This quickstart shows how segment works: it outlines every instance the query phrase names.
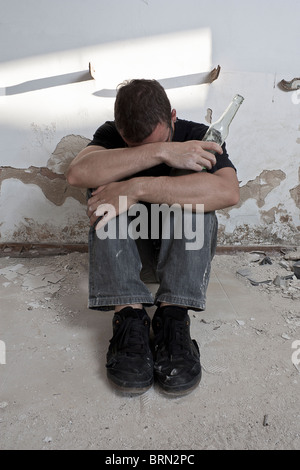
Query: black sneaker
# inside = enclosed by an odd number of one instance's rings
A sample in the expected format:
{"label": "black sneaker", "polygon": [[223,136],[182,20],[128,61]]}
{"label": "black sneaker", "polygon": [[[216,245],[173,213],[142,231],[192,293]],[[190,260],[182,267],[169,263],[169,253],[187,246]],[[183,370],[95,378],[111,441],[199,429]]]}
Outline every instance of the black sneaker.
{"label": "black sneaker", "polygon": [[142,393],[149,389],[153,382],[153,360],[149,342],[150,319],[144,309],[134,309],[131,307],[126,307],[113,316],[113,336],[111,340],[107,355],[107,376],[117,387],[128,393]]}
{"label": "black sneaker", "polygon": [[190,319],[186,308],[174,306],[167,306],[158,308],[153,318],[152,324],[154,335],[154,374],[157,381],[164,391],[174,395],[183,395],[190,392],[199,384],[201,377],[200,352],[196,341],[191,339],[190,334]]}

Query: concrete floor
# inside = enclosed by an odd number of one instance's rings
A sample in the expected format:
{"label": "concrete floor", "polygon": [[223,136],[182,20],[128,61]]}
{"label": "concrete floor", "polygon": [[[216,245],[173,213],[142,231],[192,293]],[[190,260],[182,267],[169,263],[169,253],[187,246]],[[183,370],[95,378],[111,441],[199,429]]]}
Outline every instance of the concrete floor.
{"label": "concrete floor", "polygon": [[[43,449],[164,450],[233,449],[300,449],[299,373],[291,362],[292,342],[300,338],[299,327],[294,323],[292,331],[286,320],[288,312],[296,312],[300,305],[289,299],[283,299],[249,286],[235,275],[235,269],[221,256],[215,256],[208,294],[207,311],[202,313],[190,312],[192,320],[192,335],[200,344],[203,369],[203,376],[200,386],[191,394],[183,398],[170,398],[161,393],[156,385],[143,396],[125,396],[115,391],[106,380],[105,357],[111,333],[112,313],[91,312],[87,307],[87,254],[74,253],[64,256],[24,259],[0,258],[0,275],[1,315],[0,338],[6,348],[5,364],[0,364],[0,449]],[[151,317],[153,308],[148,310]]]}

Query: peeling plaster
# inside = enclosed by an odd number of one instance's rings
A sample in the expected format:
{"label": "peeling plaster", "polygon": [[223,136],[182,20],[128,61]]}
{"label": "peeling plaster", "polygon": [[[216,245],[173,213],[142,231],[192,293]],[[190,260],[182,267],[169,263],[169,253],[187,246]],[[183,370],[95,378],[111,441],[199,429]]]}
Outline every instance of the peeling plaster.
{"label": "peeling plaster", "polygon": [[[46,166],[42,167],[31,166],[27,169],[15,168],[8,166],[0,167],[0,182],[1,196],[0,213],[2,210],[0,238],[3,242],[27,242],[86,243],[89,225],[86,214],[86,190],[71,187],[66,181],[65,173],[71,161],[91,140],[78,135],[69,135],[62,138],[48,160]],[[218,211],[219,221],[219,244],[255,244],[260,243],[279,244],[287,240],[297,245],[299,237],[299,227],[295,226],[292,214],[288,212],[283,204],[272,205],[272,198],[267,198],[288,176],[281,170],[264,170],[254,179],[249,181],[240,188],[241,195],[239,204],[234,207]],[[299,209],[300,202],[300,184],[289,190],[291,199]],[[5,210],[9,205],[10,211]]]}
{"label": "peeling plaster", "polygon": [[288,226],[291,228],[293,225],[293,220],[291,214],[288,214],[282,204],[278,204],[277,206],[273,207],[267,211],[261,211],[261,216],[263,224],[268,225],[274,224],[278,222],[283,225]]}
{"label": "peeling plaster", "polygon": [[82,191],[69,186],[64,175],[55,173],[45,167],[40,168],[31,166],[27,170],[8,167],[2,167],[0,170],[0,187],[2,182],[8,179],[16,179],[26,184],[33,184],[39,187],[43,192],[46,198],[54,204],[60,206],[65,202],[66,198],[71,197],[84,204],[85,200],[85,197]]}
{"label": "peeling plaster", "polygon": [[81,150],[87,146],[90,141],[91,140],[79,135],[69,135],[64,137],[63,137],[56,147],[54,151],[49,159],[47,163],[47,168],[57,173],[65,174],[66,171],[69,165],[72,160]]}
{"label": "peeling plaster", "polygon": [[[255,200],[257,207],[260,208],[264,206],[265,200],[269,193],[275,189],[286,177],[285,173],[280,170],[265,170],[253,180],[248,181],[245,185],[240,188],[240,200],[238,204],[234,206],[234,209],[239,209],[244,205],[246,201]],[[229,219],[231,216],[232,208],[228,208],[218,211],[225,217]],[[249,217],[249,213],[247,209],[247,214]]]}
{"label": "peeling plaster", "polygon": [[0,207],[1,221],[0,225],[1,231],[0,236],[1,242],[30,242],[45,243],[49,242],[60,243],[79,243],[86,242],[89,225],[86,213],[86,190],[72,187],[68,184],[65,175],[66,170],[73,159],[91,140],[77,135],[68,135],[59,142],[49,159],[45,167],[31,166],[27,169],[15,168],[8,166],[0,167],[0,188],[1,192]]}
{"label": "peeling plaster", "polygon": [[290,190],[290,193],[293,200],[294,200],[297,207],[300,208],[300,169],[299,167],[298,174],[299,184],[295,187]]}
{"label": "peeling plaster", "polygon": [[80,136],[70,135],[63,138],[58,144],[48,161],[46,167],[39,167],[31,166],[26,169],[7,167],[0,167],[0,188],[3,181],[9,179],[16,179],[26,184],[35,184],[42,190],[45,196],[49,201],[58,206],[62,205],[68,197],[73,198],[82,204],[86,204],[86,191],[78,188],[71,187],[67,182],[64,174],[72,159],[88,144],[89,140]]}
{"label": "peeling plaster", "polygon": [[253,180],[250,181],[240,189],[240,195],[241,195],[239,204],[234,207],[241,207],[246,200],[250,198],[256,199],[258,207],[261,208],[265,204],[265,200],[268,194],[278,186],[286,178],[286,174],[281,170],[265,170]]}
{"label": "peeling plaster", "polygon": [[[283,204],[274,200],[275,205],[266,210],[262,209],[266,206],[266,199],[286,178],[286,174],[281,170],[265,170],[253,180],[248,181],[245,185],[240,188],[240,203],[232,208],[230,208],[219,211],[219,242],[225,244],[258,244],[262,243],[273,244],[291,243],[296,245],[300,243],[300,236],[299,227],[295,225],[292,212],[291,214]],[[296,187],[290,190],[290,195],[298,208],[300,199],[299,184]],[[268,203],[273,201],[269,198]],[[300,179],[300,169],[299,171],[299,181]]]}
{"label": "peeling plaster", "polygon": [[54,204],[48,199],[47,199],[39,186],[35,184],[26,184],[17,179],[6,179],[2,184],[1,190],[0,211],[1,228],[0,237],[1,243],[9,242],[26,243],[71,243],[81,243],[86,242],[89,228],[89,224],[85,206],[78,202],[71,197],[66,198],[62,206]]}

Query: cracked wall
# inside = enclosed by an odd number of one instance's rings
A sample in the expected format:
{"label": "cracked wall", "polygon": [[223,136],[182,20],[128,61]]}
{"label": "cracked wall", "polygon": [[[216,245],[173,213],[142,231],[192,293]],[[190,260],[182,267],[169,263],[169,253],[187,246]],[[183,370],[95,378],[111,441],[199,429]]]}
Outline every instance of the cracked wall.
{"label": "cracked wall", "polygon": [[[64,175],[70,161],[91,141],[86,137],[71,134],[61,138],[48,158],[44,166],[30,166],[26,168],[15,168],[11,166],[0,166],[0,243],[48,243],[67,244],[86,243],[89,227],[86,212],[86,191],[69,186]],[[219,225],[219,243],[225,245],[273,245],[296,245],[300,243],[299,234],[300,223],[299,219],[300,199],[300,172],[297,153],[292,145],[283,160],[281,154],[283,146],[276,154],[274,145],[270,144],[270,138],[258,159],[249,159],[249,140],[237,132],[227,144],[230,157],[237,167],[241,196],[239,204],[232,208],[218,211]],[[47,142],[48,127],[44,126],[46,137],[42,137],[40,127],[39,134],[39,142]],[[294,141],[298,148],[297,137]],[[282,169],[278,169],[279,163]]]}
{"label": "cracked wall", "polygon": [[12,242],[23,243],[85,243],[88,231],[88,219],[85,212],[86,196],[86,191],[72,187],[67,182],[64,174],[70,162],[88,143],[89,139],[76,135],[69,135],[61,139],[44,167],[31,166],[24,169],[20,168],[0,167],[0,189],[1,193],[0,214],[0,243]]}
{"label": "cracked wall", "polygon": [[[61,139],[44,167],[31,166],[25,169],[8,167],[0,167],[0,178],[1,202],[0,206],[1,228],[0,243],[16,242],[21,243],[86,243],[89,226],[86,214],[86,191],[72,187],[66,181],[65,172],[70,162],[88,143],[89,139],[76,135],[69,135]],[[239,204],[232,208],[226,209],[218,212],[219,222],[219,244],[241,244],[245,245],[268,244],[299,244],[299,226],[295,225],[292,214],[287,211],[283,203],[274,195],[274,205],[266,202],[287,179],[287,175],[281,170],[263,170],[258,176],[240,187],[241,195]],[[300,210],[300,168],[298,174],[298,185],[288,190],[297,210]],[[9,214],[5,211],[10,207]]]}
{"label": "cracked wall", "polygon": [[[88,142],[99,125],[113,118],[115,90],[119,83],[128,78],[156,78],[174,84],[166,90],[179,118],[200,122],[214,121],[220,116],[236,93],[243,95],[245,100],[232,124],[227,141],[227,150],[237,170],[241,191],[241,200],[237,206],[219,212],[219,243],[248,245],[267,244],[299,244],[300,213],[299,209],[300,191],[299,157],[300,153],[300,95],[282,91],[276,85],[281,81],[299,77],[298,50],[300,31],[298,23],[300,3],[293,0],[293,16],[283,0],[277,1],[271,13],[257,0],[246,6],[235,1],[221,2],[209,1],[204,11],[201,2],[193,2],[192,8],[183,5],[173,10],[170,23],[171,0],[160,2],[138,2],[130,0],[116,13],[109,1],[90,0],[96,14],[89,17],[89,28],[82,27],[82,18],[86,13],[86,5],[74,5],[71,21],[53,21],[54,5],[46,0],[44,7],[50,13],[37,18],[33,4],[18,12],[10,2],[2,13],[5,28],[0,30],[5,48],[0,49],[0,105],[0,243],[86,243],[89,229],[85,203],[85,191],[69,187],[63,174],[69,162]],[[194,79],[218,65],[222,66],[220,76],[211,84],[200,84]],[[74,82],[73,76],[86,69],[91,61],[95,69],[95,79]],[[69,8],[60,1],[60,18],[69,18]],[[140,21],[131,22],[133,10]],[[105,18],[99,30],[99,17]],[[255,22],[256,34],[250,29]],[[224,27],[232,33],[224,34]],[[245,11],[249,20],[245,24]]]}
{"label": "cracked wall", "polygon": [[[300,241],[299,235],[300,231],[299,221],[295,215],[299,214],[300,204],[300,184],[289,190],[291,197],[290,201],[291,210],[287,209],[284,203],[276,194],[276,188],[278,191],[280,186],[286,179],[286,174],[280,170],[264,170],[261,174],[240,188],[240,202],[232,209],[226,209],[220,212],[221,219],[223,220],[219,232],[219,240],[225,244],[238,244],[247,245],[251,244],[288,245],[298,245]],[[236,220],[234,227],[225,229],[228,226],[225,221],[231,221],[231,219]],[[300,182],[300,169],[299,171],[299,184]],[[268,199],[274,203],[267,202]]]}

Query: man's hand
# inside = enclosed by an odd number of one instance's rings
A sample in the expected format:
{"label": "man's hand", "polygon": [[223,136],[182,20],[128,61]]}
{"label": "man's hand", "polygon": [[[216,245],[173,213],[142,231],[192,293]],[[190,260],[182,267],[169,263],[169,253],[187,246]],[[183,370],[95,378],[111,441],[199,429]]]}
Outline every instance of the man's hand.
{"label": "man's hand", "polygon": [[222,147],[214,142],[209,142],[194,140],[193,141],[181,142],[172,142],[163,144],[164,146],[163,161],[169,166],[178,169],[190,170],[198,172],[202,171],[203,168],[210,169],[216,164],[216,156],[210,152],[215,152],[221,154],[223,153]]}
{"label": "man's hand", "polygon": [[[138,202],[137,197],[134,193],[134,185],[133,180],[126,180],[128,181],[110,183],[106,185],[101,186],[94,191],[93,190],[92,196],[88,201],[87,215],[90,217],[90,224],[92,227],[100,216],[101,218],[96,227],[96,230],[100,229],[108,223],[108,221],[120,214],[127,211],[132,205]],[[127,196],[122,198],[118,198],[121,196]]]}
{"label": "man's hand", "polygon": [[[90,223],[92,227],[101,216],[101,220],[97,223],[96,230],[106,225],[108,221],[120,214],[127,211],[132,205],[138,202],[138,184],[139,178],[131,178],[133,179],[119,182],[113,182],[100,186],[92,193],[92,197],[89,199],[87,213],[90,219]],[[197,141],[179,142],[181,143],[173,142],[158,145],[163,145],[163,162],[174,168],[201,172],[204,168],[210,169],[216,164],[216,157],[212,152],[223,153],[222,147],[217,144],[212,142]],[[127,196],[124,198],[118,199],[121,196]],[[161,193],[164,188],[160,188]]]}

